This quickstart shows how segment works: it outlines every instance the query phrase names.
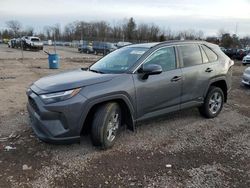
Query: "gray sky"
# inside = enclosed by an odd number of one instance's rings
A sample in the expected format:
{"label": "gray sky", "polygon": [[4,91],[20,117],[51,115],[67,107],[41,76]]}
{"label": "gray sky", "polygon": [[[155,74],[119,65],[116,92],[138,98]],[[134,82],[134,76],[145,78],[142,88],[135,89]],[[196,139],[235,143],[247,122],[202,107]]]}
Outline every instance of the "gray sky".
{"label": "gray sky", "polygon": [[52,25],[58,23],[62,26],[70,22],[78,20],[91,21],[97,21],[102,20],[107,21],[112,25],[122,21],[125,18],[134,17],[137,23],[153,23],[165,29],[171,28],[173,30],[189,30],[187,29],[203,30],[206,35],[216,35],[219,29],[223,29],[234,34],[236,29],[236,23],[238,26],[238,34],[242,36],[246,35],[250,35],[250,0],[176,0],[38,0],[0,0],[0,30],[6,27],[5,22],[9,20],[17,20],[21,22],[24,28],[28,26],[34,27],[36,31],[43,31],[43,26],[48,25]]}

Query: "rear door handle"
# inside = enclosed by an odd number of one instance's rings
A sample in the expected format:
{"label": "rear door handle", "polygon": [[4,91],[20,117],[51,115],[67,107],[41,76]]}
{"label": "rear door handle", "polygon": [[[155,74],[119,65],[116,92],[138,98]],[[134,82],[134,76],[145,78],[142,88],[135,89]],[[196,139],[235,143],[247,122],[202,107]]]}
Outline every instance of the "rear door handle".
{"label": "rear door handle", "polygon": [[205,72],[209,72],[208,73],[213,71],[213,69],[209,68],[208,67],[205,71]]}
{"label": "rear door handle", "polygon": [[174,76],[171,80],[171,82],[175,82],[180,80],[182,77],[180,76]]}

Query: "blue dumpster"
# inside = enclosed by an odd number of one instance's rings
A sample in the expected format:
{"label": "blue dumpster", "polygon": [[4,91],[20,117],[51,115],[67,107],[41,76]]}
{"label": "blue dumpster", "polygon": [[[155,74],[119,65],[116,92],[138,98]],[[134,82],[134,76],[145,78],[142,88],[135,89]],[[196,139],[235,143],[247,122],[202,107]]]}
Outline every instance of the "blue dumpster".
{"label": "blue dumpster", "polygon": [[58,69],[59,67],[59,58],[58,54],[48,54],[49,68],[52,69]]}

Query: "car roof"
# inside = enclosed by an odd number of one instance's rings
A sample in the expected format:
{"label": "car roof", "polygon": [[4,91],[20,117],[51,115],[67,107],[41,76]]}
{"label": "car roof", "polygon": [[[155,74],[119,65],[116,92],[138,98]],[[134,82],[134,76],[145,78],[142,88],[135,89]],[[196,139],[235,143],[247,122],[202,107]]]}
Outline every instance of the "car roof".
{"label": "car roof", "polygon": [[129,45],[129,47],[136,47],[141,48],[139,47],[144,48],[150,48],[155,46],[160,43],[158,42],[154,42],[156,43],[145,43],[137,44]]}
{"label": "car roof", "polygon": [[135,44],[127,46],[129,47],[137,47],[152,48],[159,45],[170,44],[168,45],[175,44],[175,45],[182,44],[197,43],[201,43],[205,44],[207,43],[206,41],[192,40],[169,40],[171,41],[157,42],[147,43]]}

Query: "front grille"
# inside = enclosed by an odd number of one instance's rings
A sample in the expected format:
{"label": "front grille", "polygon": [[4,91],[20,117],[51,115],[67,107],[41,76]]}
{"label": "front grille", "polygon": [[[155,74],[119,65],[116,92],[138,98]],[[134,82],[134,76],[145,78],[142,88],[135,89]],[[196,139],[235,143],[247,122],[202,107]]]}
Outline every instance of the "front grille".
{"label": "front grille", "polygon": [[250,63],[250,59],[248,59],[244,61],[246,61],[246,62]]}
{"label": "front grille", "polygon": [[40,114],[39,108],[38,107],[35,101],[34,102],[34,98],[33,100],[30,96],[28,99],[30,105],[34,110],[37,114]]}

